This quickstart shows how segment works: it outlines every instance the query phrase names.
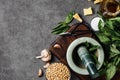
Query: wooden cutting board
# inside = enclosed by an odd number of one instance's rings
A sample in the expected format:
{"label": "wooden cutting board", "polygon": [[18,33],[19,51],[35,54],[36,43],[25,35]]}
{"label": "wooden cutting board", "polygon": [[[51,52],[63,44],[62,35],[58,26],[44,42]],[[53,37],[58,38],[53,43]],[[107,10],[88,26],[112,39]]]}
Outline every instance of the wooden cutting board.
{"label": "wooden cutting board", "polygon": [[[72,33],[70,35],[66,35],[58,36],[58,38],[52,43],[51,44],[49,48],[50,52],[55,56],[63,63],[67,65],[69,67],[66,60],[66,55],[67,49],[71,42],[72,42],[76,39],[82,37],[89,37],[93,38],[97,40],[97,39],[93,32],[90,28],[88,24],[84,23],[77,23],[72,26],[70,28],[67,32],[68,32]],[[78,76],[80,80],[93,80],[90,76],[82,75],[76,73],[71,70],[71,72],[75,74],[77,76]],[[113,80],[120,80],[120,73],[117,73],[117,74],[114,78]],[[105,80],[105,78],[106,77],[102,76],[96,79],[94,80]],[[55,44],[59,44],[61,46],[58,48],[54,47]]]}

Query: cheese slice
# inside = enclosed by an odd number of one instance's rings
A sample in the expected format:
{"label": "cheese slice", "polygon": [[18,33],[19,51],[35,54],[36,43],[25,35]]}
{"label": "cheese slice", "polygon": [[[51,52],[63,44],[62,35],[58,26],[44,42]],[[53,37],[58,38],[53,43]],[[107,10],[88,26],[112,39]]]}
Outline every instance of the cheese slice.
{"label": "cheese slice", "polygon": [[79,21],[80,22],[82,22],[83,21],[81,17],[80,17],[78,13],[77,12],[74,16],[73,14],[73,18]]}
{"label": "cheese slice", "polygon": [[94,3],[95,4],[101,3],[103,0],[95,0]]}
{"label": "cheese slice", "polygon": [[92,8],[90,7],[86,9],[83,9],[85,17],[87,15],[89,15],[93,14]]}

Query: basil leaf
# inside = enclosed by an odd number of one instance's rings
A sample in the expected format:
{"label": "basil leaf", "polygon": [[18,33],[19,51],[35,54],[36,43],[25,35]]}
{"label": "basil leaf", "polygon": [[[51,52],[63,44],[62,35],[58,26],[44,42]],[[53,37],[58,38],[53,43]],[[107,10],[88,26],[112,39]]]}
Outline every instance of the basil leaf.
{"label": "basil leaf", "polygon": [[69,22],[70,24],[73,19],[74,12],[72,10],[67,16],[64,22],[59,22],[57,26],[54,28],[53,28],[51,33],[55,34],[59,34],[64,32],[68,30],[69,28],[68,24],[69,26]]}
{"label": "basil leaf", "polygon": [[118,56],[115,57],[111,60],[113,60],[113,64],[116,65],[118,65],[116,63],[118,59]]}
{"label": "basil leaf", "polygon": [[114,18],[108,19],[112,21],[116,21],[120,22],[120,17],[116,17]]}
{"label": "basil leaf", "polygon": [[111,52],[115,53],[120,54],[120,51],[117,49],[115,44],[111,44],[113,45],[110,47]]}
{"label": "basil leaf", "polygon": [[111,36],[112,38],[111,37],[112,41],[120,41],[120,38],[117,36]]}
{"label": "basil leaf", "polygon": [[111,40],[106,36],[103,34],[97,34],[97,35],[101,42],[104,42],[102,43],[106,44],[110,43]]}
{"label": "basil leaf", "polygon": [[100,47],[98,46],[93,46],[88,50],[90,51],[94,51],[98,49]]}
{"label": "basil leaf", "polygon": [[74,11],[73,11],[69,12],[69,13],[66,18],[65,21],[67,24],[71,22],[73,19]]}
{"label": "basil leaf", "polygon": [[96,65],[99,64],[97,56],[93,54],[91,54],[93,60]]}
{"label": "basil leaf", "polygon": [[113,61],[114,65],[119,66],[120,66],[120,57],[119,56],[115,56],[117,57],[114,57]]}
{"label": "basil leaf", "polygon": [[54,30],[52,31],[59,30],[60,30],[69,25],[66,24],[63,24],[59,26],[51,30]]}
{"label": "basil leaf", "polygon": [[116,31],[116,33],[114,30],[115,35],[119,37],[120,37],[120,31]]}
{"label": "basil leaf", "polygon": [[54,28],[52,30],[58,29],[60,27],[65,23],[63,22],[59,22],[61,23],[57,23],[59,24]]}
{"label": "basil leaf", "polygon": [[110,33],[110,30],[106,29],[104,32],[105,35],[107,36],[111,36],[112,33]]}
{"label": "basil leaf", "polygon": [[104,35],[111,37],[116,36],[116,35],[115,31],[109,28],[105,27],[104,30]]}
{"label": "basil leaf", "polygon": [[106,23],[106,24],[109,28],[113,30],[114,29],[113,22],[110,20],[109,19]]}
{"label": "basil leaf", "polygon": [[103,28],[104,26],[104,22],[103,24],[102,20],[99,20],[98,27],[101,32]]}
{"label": "basil leaf", "polygon": [[52,31],[53,34],[59,34],[64,32],[68,30],[69,28],[69,26],[65,26],[60,29]]}
{"label": "basil leaf", "polygon": [[116,66],[120,65],[120,57],[116,58],[118,59],[115,63]]}
{"label": "basil leaf", "polygon": [[106,80],[111,80],[115,74],[116,72],[116,66],[112,65],[114,64],[110,64],[107,66],[106,75]]}
{"label": "basil leaf", "polygon": [[119,55],[120,55],[120,54],[115,54],[117,53],[110,52],[109,60],[110,59],[112,59],[113,57],[113,59]]}
{"label": "basil leaf", "polygon": [[85,45],[88,49],[90,47],[90,43],[89,43],[86,41]]}

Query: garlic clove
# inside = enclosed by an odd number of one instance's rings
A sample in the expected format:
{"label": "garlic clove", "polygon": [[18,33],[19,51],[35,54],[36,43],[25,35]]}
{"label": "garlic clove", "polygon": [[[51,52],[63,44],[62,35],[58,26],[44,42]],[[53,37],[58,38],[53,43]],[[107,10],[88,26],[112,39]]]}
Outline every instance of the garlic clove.
{"label": "garlic clove", "polygon": [[43,73],[42,69],[39,69],[38,73],[38,77],[41,77]]}
{"label": "garlic clove", "polygon": [[58,44],[56,44],[55,43],[54,48],[60,48],[62,47]]}
{"label": "garlic clove", "polygon": [[48,62],[42,67],[44,68],[48,68],[50,64],[50,62]]}

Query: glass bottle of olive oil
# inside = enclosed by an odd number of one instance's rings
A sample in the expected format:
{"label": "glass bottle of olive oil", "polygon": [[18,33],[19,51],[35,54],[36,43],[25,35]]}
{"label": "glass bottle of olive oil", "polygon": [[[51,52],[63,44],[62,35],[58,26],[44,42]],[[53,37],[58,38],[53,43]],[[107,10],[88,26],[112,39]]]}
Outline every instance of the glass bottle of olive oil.
{"label": "glass bottle of olive oil", "polygon": [[100,6],[100,11],[104,17],[108,17],[109,18],[117,16],[120,14],[120,2],[117,0],[103,0],[103,1]]}

